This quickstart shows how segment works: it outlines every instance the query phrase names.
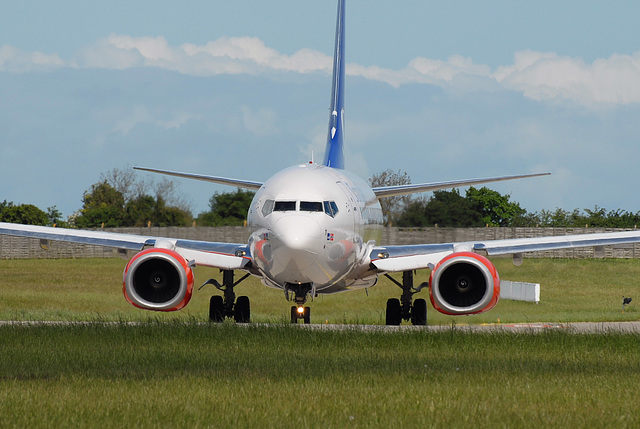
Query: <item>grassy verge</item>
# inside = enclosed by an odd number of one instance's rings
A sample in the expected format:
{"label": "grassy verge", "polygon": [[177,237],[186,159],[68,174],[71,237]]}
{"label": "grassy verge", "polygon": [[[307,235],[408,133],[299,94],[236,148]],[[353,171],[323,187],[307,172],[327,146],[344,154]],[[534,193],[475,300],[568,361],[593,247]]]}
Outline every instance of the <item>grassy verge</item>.
{"label": "grassy verge", "polygon": [[638,427],[640,423],[640,402],[633,396],[640,381],[640,359],[637,335],[573,335],[562,332],[535,334],[470,334],[463,331],[378,333],[313,331],[291,327],[237,327],[232,324],[150,323],[138,326],[117,325],[57,326],[2,326],[0,330],[0,412],[3,427],[298,427],[606,427]]}
{"label": "grassy verge", "polygon": [[[220,292],[209,286],[195,292],[191,303],[182,311],[171,313],[152,313],[136,309],[127,303],[122,296],[121,276],[125,262],[118,259],[72,260],[0,260],[0,320],[7,320],[176,320],[207,320],[209,296]],[[604,321],[639,320],[640,314],[636,309],[640,302],[640,260],[609,260],[529,259],[520,267],[514,267],[508,259],[494,259],[502,279],[541,283],[541,304],[536,304],[501,300],[494,310],[477,316],[453,317],[442,315],[429,307],[428,320],[430,324],[541,322]],[[386,299],[399,296],[400,290],[385,278],[381,278],[379,284],[367,291],[357,291],[319,297],[309,304],[312,309],[312,323],[338,323],[383,324]],[[291,304],[285,301],[282,291],[266,288],[256,278],[250,278],[237,287],[237,295],[248,295],[251,300],[253,322],[283,322],[287,320]],[[217,270],[198,267],[196,271],[196,286],[212,277],[221,279]],[[622,295],[634,297],[633,303],[622,314],[621,307]],[[429,272],[423,269],[416,277],[416,284],[427,281]],[[429,298],[425,288],[417,297]]]}

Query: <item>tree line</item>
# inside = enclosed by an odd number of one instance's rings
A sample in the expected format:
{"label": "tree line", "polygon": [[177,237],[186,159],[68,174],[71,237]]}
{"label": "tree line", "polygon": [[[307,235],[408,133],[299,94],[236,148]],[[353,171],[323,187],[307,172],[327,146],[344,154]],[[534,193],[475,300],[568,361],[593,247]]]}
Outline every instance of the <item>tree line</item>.
{"label": "tree line", "polygon": [[[517,202],[511,201],[511,197],[485,187],[479,188],[469,187],[463,196],[458,189],[435,191],[431,196],[402,196],[380,199],[386,226],[413,227],[555,227],[573,228],[578,227],[633,228],[640,224],[640,211],[635,213],[620,209],[610,210],[597,206],[591,209],[569,211],[559,208],[537,212],[529,212]],[[411,180],[406,172],[389,170],[374,175],[369,181],[372,187],[402,185],[411,184]]]}
{"label": "tree line", "polygon": [[[115,169],[101,175],[100,180],[83,193],[81,209],[64,220],[55,206],[44,211],[31,204],[17,204],[5,201],[0,204],[0,221],[25,224],[83,228],[165,226],[240,226],[246,224],[246,217],[254,192],[240,189],[230,192],[214,193],[209,202],[209,210],[194,217],[189,207],[177,190],[175,183],[167,179],[157,182],[143,181],[131,170]],[[458,189],[438,191],[429,196],[399,196],[380,199],[386,226],[415,227],[582,227],[633,228],[640,224],[640,212],[634,213],[620,209],[610,210],[596,206],[592,209],[567,211],[561,208],[530,213],[516,202],[511,201],[511,197],[485,187],[479,188],[469,187],[463,196]],[[372,187],[411,184],[411,179],[406,172],[387,170],[374,175],[369,181]]]}

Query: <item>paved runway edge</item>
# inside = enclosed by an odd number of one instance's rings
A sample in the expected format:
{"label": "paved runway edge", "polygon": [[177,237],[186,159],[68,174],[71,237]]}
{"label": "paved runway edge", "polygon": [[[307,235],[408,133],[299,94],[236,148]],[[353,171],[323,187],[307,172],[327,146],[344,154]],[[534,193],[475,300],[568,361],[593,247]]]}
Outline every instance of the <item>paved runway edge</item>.
{"label": "paved runway edge", "polygon": [[[248,324],[239,324],[238,326],[250,327],[261,326],[267,327],[272,326],[289,326],[303,329],[337,331],[388,332],[420,331],[433,332],[444,332],[453,330],[462,332],[485,333],[499,332],[518,333],[538,333],[548,331],[562,331],[575,334],[594,334],[623,333],[640,334],[640,321],[631,321],[629,322],[588,322],[566,323],[525,323],[503,324],[481,324],[477,325],[459,324],[420,326],[406,325],[396,326],[374,325],[319,324],[304,325]],[[112,322],[90,321],[0,321],[0,326],[70,326],[97,325],[114,326],[125,325],[132,326],[141,325],[148,322]],[[184,322],[188,324],[193,322]]]}

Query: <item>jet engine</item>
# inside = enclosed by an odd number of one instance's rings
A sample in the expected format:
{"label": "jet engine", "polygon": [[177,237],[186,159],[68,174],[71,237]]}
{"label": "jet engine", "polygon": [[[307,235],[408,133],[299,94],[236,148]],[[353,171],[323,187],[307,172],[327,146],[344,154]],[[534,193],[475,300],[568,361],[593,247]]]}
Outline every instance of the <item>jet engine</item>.
{"label": "jet engine", "polygon": [[492,309],[498,301],[500,293],[500,281],[496,268],[486,257],[470,252],[460,252],[449,255],[441,260],[431,273],[429,284],[431,301],[435,309],[442,313],[450,315],[465,315],[481,313]]}
{"label": "jet engine", "polygon": [[192,269],[184,258],[173,250],[159,248],[152,248],[139,253],[131,259],[124,270],[123,281],[123,292],[128,302],[139,308],[158,311],[173,311],[181,309],[187,305],[192,295],[194,280]]}

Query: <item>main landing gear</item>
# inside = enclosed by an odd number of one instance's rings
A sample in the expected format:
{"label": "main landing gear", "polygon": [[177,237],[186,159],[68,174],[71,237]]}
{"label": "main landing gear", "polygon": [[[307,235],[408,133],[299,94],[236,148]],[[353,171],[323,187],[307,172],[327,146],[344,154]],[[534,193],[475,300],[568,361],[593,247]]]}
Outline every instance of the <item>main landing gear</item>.
{"label": "main landing gear", "polygon": [[222,270],[223,274],[223,282],[221,285],[216,279],[211,279],[204,283],[201,288],[210,283],[223,292],[223,296],[216,295],[212,296],[210,300],[209,319],[213,322],[222,322],[225,317],[232,318],[238,323],[250,323],[250,302],[248,296],[241,296],[236,299],[234,291],[234,287],[251,275],[247,274],[234,283],[234,270]]}
{"label": "main landing gear", "polygon": [[413,302],[413,295],[421,291],[429,283],[423,283],[417,288],[413,288],[413,271],[404,271],[403,274],[402,284],[387,274],[384,275],[403,290],[403,292],[400,299],[392,298],[387,301],[386,314],[386,325],[400,325],[403,320],[410,321],[414,325],[427,325],[427,304],[425,299],[417,299]]}
{"label": "main landing gear", "polygon": [[304,307],[308,294],[311,293],[313,297],[315,295],[315,291],[311,283],[305,283],[303,284],[287,284],[285,288],[285,295],[288,300],[292,300],[297,304],[291,307],[291,323],[296,325],[301,318],[304,322],[304,324],[310,324],[310,307]]}

